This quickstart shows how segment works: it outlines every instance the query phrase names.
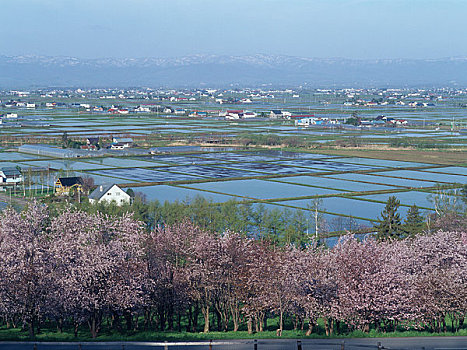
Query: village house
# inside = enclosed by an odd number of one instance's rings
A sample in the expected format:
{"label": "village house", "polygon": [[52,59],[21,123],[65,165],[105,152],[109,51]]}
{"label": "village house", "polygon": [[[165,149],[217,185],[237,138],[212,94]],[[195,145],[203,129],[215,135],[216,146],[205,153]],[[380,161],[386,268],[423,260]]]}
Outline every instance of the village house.
{"label": "village house", "polygon": [[150,106],[144,105],[140,105],[138,106],[133,110],[136,112],[151,112],[151,110]]}
{"label": "village house", "polygon": [[13,167],[4,167],[0,168],[0,183],[13,184],[21,183],[24,179],[22,174],[21,173],[17,168]]}
{"label": "village house", "polygon": [[242,119],[254,118],[257,117],[257,113],[250,111],[245,111],[241,116]]}
{"label": "village house", "polygon": [[86,145],[83,145],[79,148],[83,149],[96,151],[99,147],[99,137],[88,137],[86,140]]}
{"label": "village house", "polygon": [[241,115],[243,115],[243,110],[227,110],[225,117],[227,119],[240,119]]}
{"label": "village house", "polygon": [[179,115],[184,115],[186,114],[186,110],[182,108],[177,108],[179,109],[175,109],[174,114]]}
{"label": "village house", "polygon": [[86,140],[86,144],[89,146],[93,145],[96,146],[99,144],[99,137],[88,137]]}
{"label": "village house", "polygon": [[301,119],[295,120],[295,126],[304,126],[306,127],[312,125],[316,125],[316,118],[312,117],[307,117]]}
{"label": "village house", "polygon": [[108,186],[102,185],[98,186],[88,197],[91,204],[94,204],[103,202],[110,203],[114,202],[116,205],[120,206],[124,204],[129,204],[131,201],[131,197],[124,191],[120,187],[115,184],[107,185]]}
{"label": "village house", "polygon": [[114,137],[113,140],[111,147],[112,150],[122,150],[126,148],[129,148],[133,146],[133,139],[131,138],[126,138]]}
{"label": "village house", "polygon": [[54,186],[56,195],[69,195],[74,191],[78,191],[82,193],[83,191],[83,181],[81,177],[61,177],[56,180]]}
{"label": "village house", "polygon": [[270,118],[286,118],[291,116],[291,113],[286,111],[278,110],[271,110],[270,114]]}

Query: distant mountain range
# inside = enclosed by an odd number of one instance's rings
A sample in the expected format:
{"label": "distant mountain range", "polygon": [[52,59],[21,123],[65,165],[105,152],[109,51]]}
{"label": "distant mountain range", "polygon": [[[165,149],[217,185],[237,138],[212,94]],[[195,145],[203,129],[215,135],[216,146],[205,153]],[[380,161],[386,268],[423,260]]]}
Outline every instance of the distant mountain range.
{"label": "distant mountain range", "polygon": [[225,87],[231,84],[241,87],[257,87],[267,83],[273,86],[294,86],[305,85],[311,87],[411,87],[467,86],[467,58],[451,58],[422,60],[412,59],[395,59],[357,60],[341,58],[332,58],[328,59],[285,56],[259,55],[237,56],[196,55],[176,58],[84,59],[69,57],[26,56],[0,56],[0,87],[7,88],[32,87],[138,87],[142,86],[155,87]]}

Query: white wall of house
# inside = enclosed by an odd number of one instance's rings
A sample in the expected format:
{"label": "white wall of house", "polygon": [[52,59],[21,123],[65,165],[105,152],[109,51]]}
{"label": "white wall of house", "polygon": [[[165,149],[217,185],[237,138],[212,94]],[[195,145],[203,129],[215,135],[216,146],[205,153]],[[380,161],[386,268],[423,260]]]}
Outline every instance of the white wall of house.
{"label": "white wall of house", "polygon": [[[124,191],[116,185],[113,185],[99,200],[99,202],[107,202],[109,203],[113,201],[118,205],[122,205],[126,203],[130,203],[130,201],[131,197]],[[90,203],[94,204],[97,201],[93,199],[89,199]],[[105,188],[102,186],[101,186],[97,188],[102,190]]]}
{"label": "white wall of house", "polygon": [[6,177],[2,171],[0,171],[0,183],[9,183],[13,184],[15,183],[19,183],[23,182],[23,176],[21,175],[13,177]]}

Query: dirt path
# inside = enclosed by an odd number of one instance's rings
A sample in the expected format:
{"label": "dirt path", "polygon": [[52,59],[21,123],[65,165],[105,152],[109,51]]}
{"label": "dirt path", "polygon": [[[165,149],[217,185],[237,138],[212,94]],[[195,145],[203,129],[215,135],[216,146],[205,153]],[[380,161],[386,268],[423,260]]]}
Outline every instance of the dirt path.
{"label": "dirt path", "polygon": [[[26,206],[30,201],[30,199],[22,198],[11,196],[11,202],[12,204],[16,204],[22,207]],[[10,197],[8,194],[0,193],[0,202],[4,202],[8,204],[10,204]]]}

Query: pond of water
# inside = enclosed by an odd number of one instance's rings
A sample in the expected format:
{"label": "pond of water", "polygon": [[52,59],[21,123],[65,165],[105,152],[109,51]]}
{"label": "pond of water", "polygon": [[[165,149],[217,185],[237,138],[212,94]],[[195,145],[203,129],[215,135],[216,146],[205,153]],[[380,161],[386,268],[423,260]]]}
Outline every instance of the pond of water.
{"label": "pond of water", "polygon": [[199,177],[187,174],[177,174],[166,171],[159,171],[141,168],[119,168],[115,169],[109,170],[94,171],[95,174],[106,176],[110,176],[119,177],[123,179],[127,179],[139,181],[144,182],[151,182],[174,181],[182,181],[186,180],[199,179]]}
{"label": "pond of water", "polygon": [[373,191],[393,189],[394,187],[383,185],[371,184],[359,182],[348,181],[341,179],[336,179],[327,177],[313,176],[297,176],[295,177],[289,177],[277,179],[278,181],[306,185],[317,186],[329,188],[341,191],[339,192],[346,191],[358,192],[363,191]]}
{"label": "pond of water", "polygon": [[61,161],[55,160],[44,160],[42,161],[36,161],[20,162],[23,164],[28,166],[37,167],[50,168],[56,170],[61,170],[59,169],[68,170],[94,170],[106,168],[112,168],[112,166],[105,165],[101,165],[77,161],[65,160]]}
{"label": "pond of water", "polygon": [[380,159],[360,158],[356,157],[354,158],[343,158],[335,159],[335,161],[343,162],[348,163],[359,164],[383,167],[410,167],[425,166],[430,165],[425,163],[420,163],[400,161],[384,160]]}
{"label": "pond of water", "polygon": [[305,196],[309,196],[338,193],[339,192],[331,189],[315,188],[297,185],[253,179],[247,180],[238,180],[218,182],[212,182],[186,185],[192,188],[224,193],[226,194],[243,196],[256,199],[265,199],[284,198]]}
{"label": "pond of water", "polygon": [[318,170],[311,169],[294,167],[288,166],[284,166],[279,164],[258,162],[244,162],[238,163],[225,165],[225,167],[249,171],[253,171],[261,173],[270,175],[283,174],[297,174],[315,172]]}
{"label": "pond of water", "polygon": [[259,172],[249,171],[245,171],[242,169],[226,168],[226,167],[195,165],[184,165],[180,166],[165,167],[164,170],[180,173],[197,175],[206,178],[221,178],[242,177],[246,177],[262,175],[263,174]]}
{"label": "pond of water", "polygon": [[414,180],[395,178],[391,178],[383,176],[374,175],[366,174],[361,174],[345,173],[347,174],[329,175],[323,175],[328,178],[343,179],[368,182],[378,183],[384,185],[394,186],[413,187],[431,187],[437,184],[434,182]]}
{"label": "pond of water", "polygon": [[467,167],[451,166],[453,167],[448,167],[438,168],[428,169],[424,171],[431,172],[436,172],[453,174],[458,175],[467,175]]}
{"label": "pond of water", "polygon": [[437,173],[432,173],[419,171],[403,170],[397,170],[393,171],[379,172],[374,174],[380,174],[390,176],[402,177],[416,179],[426,180],[436,182],[458,183],[465,184],[467,183],[467,179],[466,176],[460,175],[452,175]]}
{"label": "pond of water", "polygon": [[434,195],[430,193],[415,191],[409,191],[407,192],[401,192],[389,194],[378,194],[372,195],[358,196],[358,198],[374,200],[386,202],[390,196],[395,196],[399,201],[400,199],[401,204],[410,206],[415,204],[419,207],[428,208],[433,208],[434,206],[430,198],[433,198]]}
{"label": "pond of water", "polygon": [[100,165],[107,167],[154,167],[160,165],[164,165],[163,163],[151,162],[139,160],[128,158],[95,158],[88,161]]}
{"label": "pond of water", "polygon": [[224,202],[237,197],[201,191],[190,189],[182,188],[174,186],[164,185],[159,185],[157,186],[136,187],[132,189],[136,192],[140,192],[145,194],[148,200],[152,201],[156,200],[162,203],[166,201],[171,202],[178,201],[182,201],[189,202],[197,196],[203,197],[214,202]]}
{"label": "pond of water", "polygon": [[[378,203],[362,200],[358,200],[349,198],[335,197],[330,197],[326,198],[322,198],[322,210],[327,212],[362,218],[370,220],[377,220],[385,206],[383,203]],[[276,203],[280,203],[306,209],[311,202],[311,200],[296,200],[276,202]],[[399,210],[401,217],[405,217],[408,207],[400,207]]]}

